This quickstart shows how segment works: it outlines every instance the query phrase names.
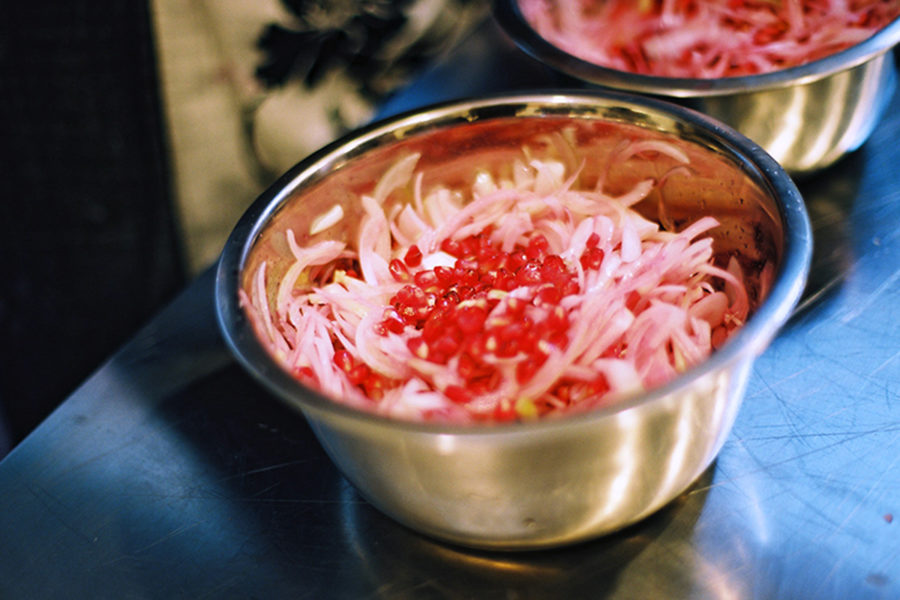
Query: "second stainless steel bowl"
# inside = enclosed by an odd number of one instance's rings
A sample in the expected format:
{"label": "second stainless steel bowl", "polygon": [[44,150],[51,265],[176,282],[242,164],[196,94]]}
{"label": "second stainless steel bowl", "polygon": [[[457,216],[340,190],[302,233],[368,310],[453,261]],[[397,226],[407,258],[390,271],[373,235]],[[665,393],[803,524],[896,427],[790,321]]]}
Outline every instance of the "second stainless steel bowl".
{"label": "second stainless steel bowl", "polygon": [[731,126],[760,145],[792,174],[805,174],[827,167],[865,142],[881,118],[896,87],[897,75],[893,48],[900,40],[900,20],[896,20],[865,41],[853,47],[807,64],[763,74],[715,79],[669,78],[618,71],[585,61],[560,49],[542,37],[530,26],[520,10],[517,0],[494,0],[494,14],[501,27],[524,52],[562,73],[589,84],[672,99],[705,113]]}

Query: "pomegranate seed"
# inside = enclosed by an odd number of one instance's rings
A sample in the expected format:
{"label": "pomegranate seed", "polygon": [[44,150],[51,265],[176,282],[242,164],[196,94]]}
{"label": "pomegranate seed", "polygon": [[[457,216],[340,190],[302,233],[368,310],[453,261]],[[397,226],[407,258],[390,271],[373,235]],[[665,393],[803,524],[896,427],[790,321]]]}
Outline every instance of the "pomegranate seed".
{"label": "pomegranate seed", "polygon": [[384,311],[381,324],[386,330],[397,334],[402,333],[405,327],[405,323],[396,309],[388,308]]}
{"label": "pomegranate seed", "polygon": [[505,291],[511,291],[517,287],[515,276],[505,269],[501,268],[497,273],[494,284],[496,288]]}
{"label": "pomegranate seed", "polygon": [[410,280],[410,274],[405,264],[400,259],[392,259],[389,264],[389,271],[394,279],[399,282],[406,282]]}
{"label": "pomegranate seed", "polygon": [[397,309],[400,317],[402,321],[406,324],[415,324],[418,319],[418,312],[417,308],[410,306],[401,306]]}
{"label": "pomegranate seed", "polygon": [[566,311],[560,306],[555,306],[550,312],[544,322],[548,329],[552,331],[565,331],[569,325],[569,320]]}
{"label": "pomegranate seed", "polygon": [[457,288],[457,293],[461,301],[469,299],[473,297],[475,290],[472,286],[464,285]]}
{"label": "pomegranate seed", "polygon": [[626,306],[628,309],[633,311],[641,299],[640,295],[637,291],[633,290],[627,295],[626,300]]}
{"label": "pomegranate seed", "polygon": [[561,293],[558,288],[550,284],[540,288],[535,298],[537,304],[544,304],[555,305],[559,303],[562,297]]}
{"label": "pomegranate seed", "polygon": [[520,321],[514,321],[499,329],[498,334],[500,341],[506,342],[519,339],[526,333],[527,329],[526,325]]}
{"label": "pomegranate seed", "polygon": [[454,281],[454,271],[452,268],[444,266],[436,266],[433,271],[436,277],[439,284],[445,287]]}
{"label": "pomegranate seed", "polygon": [[443,299],[450,303],[451,307],[454,307],[460,303],[461,301],[459,294],[453,290],[449,290],[443,297]]}
{"label": "pomegranate seed", "polygon": [[353,367],[348,373],[348,378],[353,385],[360,385],[367,379],[371,372],[369,367],[365,363],[360,363]]}
{"label": "pomegranate seed", "polygon": [[404,261],[407,266],[412,267],[416,267],[420,265],[422,260],[422,254],[420,249],[416,245],[412,245],[407,251],[404,257]]}
{"label": "pomegranate seed", "polygon": [[434,351],[439,354],[448,357],[454,355],[458,350],[460,346],[460,341],[454,337],[451,332],[451,334],[444,335],[435,341],[434,344],[429,345],[429,349]]}
{"label": "pomegranate seed", "polygon": [[487,336],[484,340],[484,349],[488,352],[495,353],[499,347],[499,343],[496,335],[491,334]]}
{"label": "pomegranate seed", "polygon": [[302,366],[295,369],[294,373],[301,381],[308,382],[314,382],[315,378],[313,370],[308,366]]}
{"label": "pomegranate seed", "polygon": [[458,326],[463,333],[470,334],[481,330],[487,317],[487,310],[478,306],[466,306],[459,309],[456,313],[456,322]]}
{"label": "pomegranate seed", "polygon": [[478,253],[480,244],[478,239],[474,237],[468,237],[460,242],[460,250],[461,256],[474,258]]}
{"label": "pomegranate seed", "polygon": [[497,404],[493,412],[493,419],[499,422],[508,422],[516,419],[517,415],[514,405],[509,401],[504,399]]}
{"label": "pomegranate seed", "polygon": [[436,289],[438,285],[438,278],[434,271],[430,270],[420,271],[413,276],[413,280],[417,286],[424,290],[434,288]]}
{"label": "pomegranate seed", "polygon": [[558,255],[552,254],[544,258],[542,262],[542,271],[547,270],[548,272],[553,271],[561,273],[566,272],[566,265],[564,260]]}
{"label": "pomegranate seed", "polygon": [[515,317],[523,315],[526,305],[524,301],[518,298],[508,298],[507,300],[506,307],[507,311],[510,316]]}
{"label": "pomegranate seed", "polygon": [[384,378],[376,373],[370,372],[369,376],[361,383],[367,396],[373,400],[378,401],[382,399],[384,395],[384,390],[386,386]]}
{"label": "pomegranate seed", "polygon": [[423,306],[425,303],[425,293],[418,287],[411,285],[406,285],[397,292],[393,299],[393,303],[407,306],[416,307]]}
{"label": "pomegranate seed", "polygon": [[415,356],[422,359],[428,359],[429,350],[428,345],[422,337],[414,337],[407,340],[407,346],[411,353]]}
{"label": "pomegranate seed", "polygon": [[542,234],[538,234],[530,239],[525,250],[526,256],[530,259],[539,259],[543,257],[549,246],[547,239]]}
{"label": "pomegranate seed", "polygon": [[486,336],[480,333],[472,336],[469,340],[465,351],[474,359],[477,360],[484,356],[488,351],[486,344]]}
{"label": "pomegranate seed", "polygon": [[518,250],[509,255],[508,262],[508,268],[512,270],[512,271],[516,271],[526,264],[529,259],[525,252],[521,250]]}
{"label": "pomegranate seed", "polygon": [[354,366],[354,360],[351,354],[346,349],[341,349],[334,352],[333,363],[340,369],[348,373]]}
{"label": "pomegranate seed", "polygon": [[580,290],[578,283],[575,277],[570,278],[562,284],[561,293],[563,297],[578,294]]}
{"label": "pomegranate seed", "polygon": [[561,332],[554,332],[549,336],[548,341],[555,346],[560,349],[565,349],[569,343],[568,336]]}
{"label": "pomegranate seed", "polygon": [[468,382],[468,390],[474,395],[483,395],[494,391],[498,388],[501,381],[501,376],[499,372],[492,368],[486,375],[479,377]]}
{"label": "pomegranate seed", "polygon": [[516,272],[516,281],[520,286],[535,285],[541,282],[540,268],[541,268],[539,263],[535,261],[530,261]]}
{"label": "pomegranate seed", "polygon": [[454,240],[447,238],[442,241],[440,246],[442,251],[452,256],[457,257],[461,256],[461,251],[460,244]]}
{"label": "pomegranate seed", "polygon": [[422,329],[422,338],[430,345],[440,338],[445,332],[449,323],[448,317],[446,313],[443,312],[435,314],[435,312],[426,319]]}
{"label": "pomegranate seed", "polygon": [[498,250],[490,246],[486,246],[479,249],[477,259],[481,272],[494,271],[501,267],[505,260],[505,256]]}
{"label": "pomegranate seed", "polygon": [[601,266],[604,256],[604,251],[596,247],[588,247],[582,255],[580,259],[581,264],[584,269],[597,269]]}
{"label": "pomegranate seed", "polygon": [[477,375],[479,371],[479,366],[475,359],[470,356],[469,354],[465,352],[459,356],[457,367],[457,373],[465,380],[471,379]]}
{"label": "pomegranate seed", "polygon": [[516,379],[519,384],[523,384],[531,380],[531,379],[537,371],[540,366],[539,361],[532,357],[530,357],[520,362],[516,366]]}
{"label": "pomegranate seed", "polygon": [[500,341],[494,355],[500,358],[511,358],[517,355],[519,351],[519,346],[517,338],[511,338],[511,339]]}
{"label": "pomegranate seed", "polygon": [[444,392],[445,396],[453,402],[459,404],[465,404],[471,401],[472,397],[469,391],[462,387],[457,385],[450,385],[445,388]]}

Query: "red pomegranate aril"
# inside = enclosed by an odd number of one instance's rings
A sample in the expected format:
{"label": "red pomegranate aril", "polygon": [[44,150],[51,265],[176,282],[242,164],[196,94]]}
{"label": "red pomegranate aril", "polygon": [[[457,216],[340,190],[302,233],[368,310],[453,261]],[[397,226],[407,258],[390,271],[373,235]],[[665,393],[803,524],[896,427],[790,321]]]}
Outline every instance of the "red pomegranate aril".
{"label": "red pomegranate aril", "polygon": [[471,401],[472,397],[471,393],[463,387],[456,385],[448,385],[444,391],[444,395],[453,402],[459,404],[465,404]]}
{"label": "red pomegranate aril", "polygon": [[427,359],[429,354],[429,349],[425,340],[421,337],[414,337],[407,340],[407,347],[414,356],[421,359]]}
{"label": "red pomegranate aril", "polygon": [[457,367],[457,372],[461,378],[467,382],[471,382],[488,378],[495,372],[495,366],[478,361],[466,352],[462,352],[459,356]]}
{"label": "red pomegranate aril", "polygon": [[486,336],[482,333],[477,333],[468,338],[468,342],[465,351],[475,360],[479,360],[487,354],[488,350],[486,346]]}
{"label": "red pomegranate aril", "polygon": [[418,271],[413,277],[413,280],[417,286],[424,290],[438,287],[438,278],[434,271],[430,270]]}
{"label": "red pomegranate aril", "polygon": [[541,268],[540,263],[534,261],[530,261],[519,269],[516,273],[516,282],[521,286],[535,285],[541,283],[541,276],[540,272]]}
{"label": "red pomegranate aril", "polygon": [[529,259],[525,252],[521,250],[519,250],[510,254],[506,264],[511,271],[515,272],[527,263]]}
{"label": "red pomegranate aril", "polygon": [[535,358],[529,357],[516,364],[516,379],[518,383],[523,384],[531,380],[534,375],[542,364]]}
{"label": "red pomegranate aril", "polygon": [[580,290],[579,285],[575,277],[570,278],[561,285],[561,293],[563,297],[578,294]]}
{"label": "red pomegranate aril", "polygon": [[348,373],[353,367],[355,362],[351,354],[345,349],[335,350],[333,359],[334,364],[340,369]]}
{"label": "red pomegranate aril", "polygon": [[548,337],[548,341],[555,346],[560,349],[565,349],[568,345],[569,341],[568,337],[565,333],[559,332],[554,332]]}
{"label": "red pomegranate aril", "polygon": [[394,303],[398,303],[402,305],[414,307],[424,306],[426,302],[425,294],[423,290],[413,285],[406,285],[398,291],[393,300]]}
{"label": "red pomegranate aril", "polygon": [[478,283],[479,287],[486,290],[489,290],[494,288],[496,280],[496,276],[495,272],[483,272],[480,277]]}
{"label": "red pomegranate aril", "polygon": [[302,381],[308,383],[314,383],[316,380],[314,372],[311,367],[307,366],[302,366],[297,368],[293,371],[295,375]]}
{"label": "red pomegranate aril", "polygon": [[457,306],[461,301],[459,294],[454,290],[450,290],[444,294],[443,299],[447,301],[451,307]]}
{"label": "red pomegranate aril", "polygon": [[463,333],[467,334],[471,334],[481,330],[487,317],[487,310],[478,306],[466,306],[457,310],[456,315],[456,324]]}
{"label": "red pomegranate aril", "polygon": [[452,256],[457,257],[461,256],[461,251],[460,244],[456,241],[449,238],[445,238],[441,243],[440,247],[442,251]]}
{"label": "red pomegranate aril", "polygon": [[451,332],[451,334],[444,335],[437,339],[433,344],[429,344],[430,351],[433,351],[439,355],[449,357],[455,355],[460,347],[460,341],[454,337]]}
{"label": "red pomegranate aril", "polygon": [[526,256],[530,259],[541,259],[546,253],[549,247],[549,244],[545,236],[538,234],[530,239],[525,250]]}
{"label": "red pomegranate aril", "polygon": [[397,308],[398,314],[404,323],[410,325],[415,325],[419,319],[419,309],[415,307],[406,305],[402,305]]}
{"label": "red pomegranate aril", "polygon": [[521,321],[513,321],[499,329],[497,333],[499,340],[504,342],[512,340],[516,340],[524,336],[527,332],[527,325]]}
{"label": "red pomegranate aril", "polygon": [[519,351],[519,346],[517,338],[513,338],[508,340],[498,340],[498,346],[494,353],[499,358],[511,358],[516,356]]}
{"label": "red pomegranate aril", "polygon": [[354,366],[348,373],[348,378],[353,385],[361,385],[368,377],[371,371],[369,367],[363,363],[361,363]]}
{"label": "red pomegranate aril", "polygon": [[467,385],[468,390],[474,395],[483,395],[495,391],[499,386],[501,382],[501,374],[495,369],[490,369],[486,375],[476,378],[468,382]]}
{"label": "red pomegranate aril", "polygon": [[454,270],[455,269],[440,265],[435,267],[433,271],[437,279],[438,284],[445,287],[452,283],[454,280]]}
{"label": "red pomegranate aril", "polygon": [[596,247],[587,247],[580,259],[581,264],[584,269],[599,269],[602,263],[604,256],[604,251]]}
{"label": "red pomegranate aril", "polygon": [[517,418],[517,413],[514,404],[505,399],[499,402],[498,402],[494,409],[492,416],[495,421],[500,422],[506,422],[514,420]]}
{"label": "red pomegranate aril", "polygon": [[422,338],[430,345],[439,339],[446,332],[449,322],[449,316],[444,312],[438,313],[435,311],[426,319],[422,328]]}
{"label": "red pomegranate aril", "polygon": [[407,267],[400,259],[392,259],[389,263],[389,271],[394,279],[399,282],[406,282],[410,280],[410,275]]}
{"label": "red pomegranate aril", "polygon": [[460,247],[460,256],[470,258],[474,258],[478,253],[480,244],[478,239],[475,237],[469,237],[460,241],[459,245]]}
{"label": "red pomegranate aril", "polygon": [[515,317],[523,315],[526,307],[526,302],[519,298],[509,297],[506,301],[506,311],[510,316]]}
{"label": "red pomegranate aril", "polygon": [[489,271],[494,271],[501,267],[505,261],[505,257],[503,253],[491,246],[490,246],[480,248],[477,257],[479,269],[482,273]]}
{"label": "red pomegranate aril", "polygon": [[362,386],[367,396],[377,402],[383,398],[386,385],[384,378],[376,373],[370,372],[369,376],[362,382]]}
{"label": "red pomegranate aril", "polygon": [[397,310],[392,308],[388,308],[384,311],[381,324],[388,331],[399,334],[403,332],[406,325]]}
{"label": "red pomegranate aril", "polygon": [[560,306],[555,306],[549,313],[543,324],[551,331],[564,331],[568,329],[569,325],[568,313]]}
{"label": "red pomegranate aril", "polygon": [[461,301],[469,299],[473,297],[475,293],[474,287],[467,285],[462,285],[457,287],[456,291]]}
{"label": "red pomegranate aril", "polygon": [[416,245],[412,245],[407,251],[403,259],[405,263],[408,267],[418,267],[421,263],[423,255],[420,249]]}
{"label": "red pomegranate aril", "polygon": [[497,272],[494,284],[494,288],[504,291],[511,291],[517,287],[515,275],[502,268]]}
{"label": "red pomegranate aril", "polygon": [[536,303],[538,305],[555,305],[559,303],[562,297],[560,290],[555,286],[551,284],[548,284],[539,289],[535,297]]}

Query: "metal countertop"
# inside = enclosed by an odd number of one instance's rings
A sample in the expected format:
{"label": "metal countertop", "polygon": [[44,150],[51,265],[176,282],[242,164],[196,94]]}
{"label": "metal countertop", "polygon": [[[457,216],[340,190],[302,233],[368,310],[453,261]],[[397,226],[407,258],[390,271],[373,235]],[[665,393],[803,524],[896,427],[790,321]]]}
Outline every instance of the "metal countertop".
{"label": "metal countertop", "polygon": [[[617,534],[577,546],[535,553],[473,552],[429,540],[394,523],[369,506],[336,471],[302,418],[262,390],[232,361],[219,337],[213,310],[213,273],[208,270],[131,340],[0,463],[0,598],[545,598],[900,598],[900,143],[900,96],[896,95],[881,124],[863,148],[822,173],[799,182],[814,224],[816,249],[812,274],[803,306],[756,364],[734,429],[716,461],[688,492],[652,517]],[[560,83],[513,50],[488,27],[385,106],[382,114],[471,93]]]}

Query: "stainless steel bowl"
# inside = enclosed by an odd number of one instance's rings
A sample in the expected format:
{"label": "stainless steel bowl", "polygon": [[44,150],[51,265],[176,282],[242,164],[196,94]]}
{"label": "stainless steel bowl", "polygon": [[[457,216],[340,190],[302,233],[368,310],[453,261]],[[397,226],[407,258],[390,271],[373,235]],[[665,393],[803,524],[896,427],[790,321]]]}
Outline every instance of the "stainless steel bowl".
{"label": "stainless steel bowl", "polygon": [[717,79],[670,78],[637,74],[611,69],[588,62],[563,51],[539,35],[528,23],[520,11],[517,0],[494,0],[494,15],[501,27],[524,52],[562,73],[588,84],[673,99],[726,123],[758,143],[788,171],[797,175],[820,170],[862,145],[880,120],[895,89],[897,77],[894,54],[890,51],[900,40],[900,18],[865,41],[849,49],[806,64],[765,74]]}
{"label": "stainless steel bowl", "polygon": [[[804,288],[812,247],[811,230],[802,198],[786,172],[760,148],[736,132],[696,112],[656,100],[610,92],[560,92],[496,97],[434,106],[378,123],[341,139],[297,164],[251,206],[228,239],[217,271],[216,304],[223,336],[243,366],[271,391],[304,414],[336,465],[372,504],[405,525],[436,538],[472,547],[511,549],[552,547],[611,532],[649,515],[683,492],[711,463],[727,436],[740,404],[751,366],[792,312]],[[673,220],[712,214],[723,223],[716,231],[718,251],[739,254],[746,264],[776,264],[774,282],[748,322],[713,357],[664,386],[607,408],[551,420],[514,424],[467,426],[405,422],[358,411],[300,384],[267,353],[239,304],[238,294],[261,259],[277,271],[291,260],[282,240],[286,227],[305,232],[313,218],[340,201],[352,216],[360,193],[368,193],[383,171],[399,156],[412,151],[423,153],[418,165],[427,181],[470,181],[477,167],[509,163],[526,142],[537,155],[559,148],[545,141],[564,128],[574,135],[577,154],[603,156],[624,139],[663,139],[672,141],[691,157],[692,177],[669,176],[659,197]],[[659,160],[631,160],[607,174],[607,182],[631,183],[659,173]],[[358,226],[352,218],[333,236],[353,240]]]}

